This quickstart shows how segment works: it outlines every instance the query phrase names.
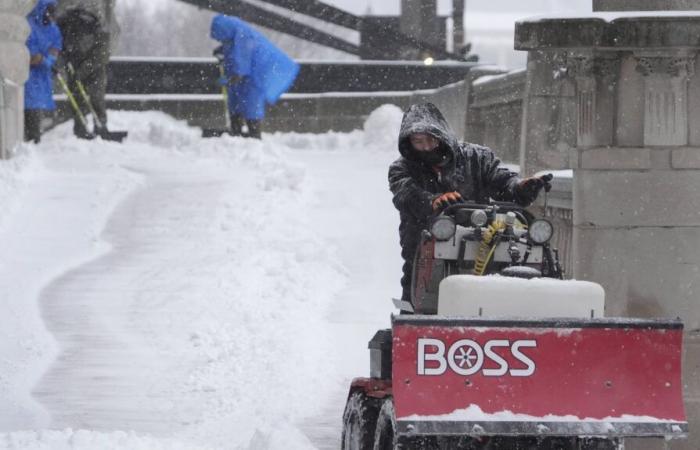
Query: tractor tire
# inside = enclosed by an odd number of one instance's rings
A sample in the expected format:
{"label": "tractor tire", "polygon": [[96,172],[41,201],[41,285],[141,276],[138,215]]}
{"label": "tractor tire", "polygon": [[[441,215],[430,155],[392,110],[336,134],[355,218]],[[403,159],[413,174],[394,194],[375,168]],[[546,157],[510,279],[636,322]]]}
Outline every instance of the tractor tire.
{"label": "tractor tire", "polygon": [[343,416],[343,425],[341,446],[342,450],[372,450],[374,441],[375,429],[381,401],[377,399],[368,397],[361,391],[357,391],[351,394],[347,402]]}
{"label": "tractor tire", "polygon": [[441,448],[438,443],[436,438],[430,436],[408,437],[403,437],[399,440],[396,430],[396,422],[393,401],[391,398],[387,398],[382,404],[377,421],[375,433],[373,450],[438,450]]}
{"label": "tractor tire", "polygon": [[373,450],[394,450],[399,448],[397,440],[396,425],[393,401],[390,397],[384,400],[384,401],[379,411],[374,438],[374,443]]}

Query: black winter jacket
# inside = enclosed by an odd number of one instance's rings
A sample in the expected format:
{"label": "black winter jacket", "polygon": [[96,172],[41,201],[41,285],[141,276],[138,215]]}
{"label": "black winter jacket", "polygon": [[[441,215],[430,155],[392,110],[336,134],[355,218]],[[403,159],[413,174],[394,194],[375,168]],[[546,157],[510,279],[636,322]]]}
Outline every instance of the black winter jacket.
{"label": "black winter jacket", "polygon": [[[447,192],[458,191],[464,199],[484,203],[490,198],[503,201],[515,201],[514,188],[520,180],[515,173],[500,165],[500,161],[489,148],[473,144],[458,142],[442,114],[436,106],[430,103],[411,105],[404,115],[400,129],[398,145],[401,157],[391,164],[388,177],[395,207],[399,210],[401,222],[399,230],[403,256],[409,267],[404,266],[404,278],[411,276],[405,272],[410,268],[415,250],[419,242],[421,232],[427,225],[428,220],[432,213],[432,201],[438,196]],[[427,133],[435,136],[446,150],[448,158],[437,171],[417,157],[408,137],[414,133]]]}

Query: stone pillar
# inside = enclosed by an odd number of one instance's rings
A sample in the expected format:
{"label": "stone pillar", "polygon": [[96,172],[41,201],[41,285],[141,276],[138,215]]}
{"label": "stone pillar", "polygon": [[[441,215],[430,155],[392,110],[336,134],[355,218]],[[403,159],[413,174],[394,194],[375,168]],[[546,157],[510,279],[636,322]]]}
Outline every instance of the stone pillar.
{"label": "stone pillar", "polygon": [[[418,40],[424,42],[439,45],[444,45],[440,38],[445,34],[440,32],[439,27],[442,22],[437,19],[437,0],[401,0],[401,7],[400,28],[401,32]],[[405,55],[409,58],[414,59],[421,59],[425,56],[420,54],[417,50],[410,50],[411,55]]]}
{"label": "stone pillar", "polygon": [[29,54],[25,44],[30,30],[25,16],[33,7],[35,1],[19,0],[0,0],[0,159],[8,158],[12,149],[23,140],[24,128],[23,116],[24,96],[24,83],[28,77],[29,67]]}
{"label": "stone pillar", "polygon": [[464,14],[465,0],[453,0],[453,11],[452,15],[453,23],[453,47],[455,53],[459,53],[465,44]]}
{"label": "stone pillar", "polygon": [[523,97],[523,113],[519,154],[520,171],[525,175],[530,175],[537,171],[545,169],[565,169],[569,167],[570,150],[576,146],[576,136],[575,119],[576,109],[573,80],[566,76],[563,63],[566,55],[560,52],[551,52],[533,51],[528,54],[526,81]]}
{"label": "stone pillar", "polygon": [[[692,124],[700,123],[700,77],[697,72],[700,28],[700,16],[677,17],[627,17],[614,20],[593,14],[590,19],[549,19],[519,23],[516,28],[516,49],[527,50],[533,55],[563,55],[561,72],[572,82],[575,90],[576,145],[568,161],[573,169],[574,277],[599,282],[606,289],[606,312],[607,316],[681,318],[685,325],[684,360],[684,391],[690,431],[689,439],[680,441],[630,440],[625,449],[700,449],[700,132]],[[545,78],[552,68],[548,63],[539,67]],[[534,75],[538,67],[527,67]]]}

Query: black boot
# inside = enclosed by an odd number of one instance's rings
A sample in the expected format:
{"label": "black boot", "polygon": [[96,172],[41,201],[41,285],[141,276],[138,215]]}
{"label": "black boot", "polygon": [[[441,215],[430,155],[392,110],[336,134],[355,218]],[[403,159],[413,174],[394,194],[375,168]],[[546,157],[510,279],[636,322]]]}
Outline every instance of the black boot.
{"label": "black boot", "polygon": [[231,121],[231,127],[230,134],[233,136],[243,136],[243,130],[244,118],[239,115],[232,115],[230,119]]}
{"label": "black boot", "polygon": [[259,120],[247,120],[248,132],[246,136],[247,137],[258,139],[261,139],[261,121]]}
{"label": "black boot", "polygon": [[74,135],[80,139],[92,140],[95,136],[89,132],[78,119],[74,119],[74,128],[73,126]]}
{"label": "black boot", "polygon": [[41,110],[32,109],[30,110],[24,110],[24,135],[25,141],[32,141],[37,144],[40,142],[41,132],[41,116],[42,118]]}

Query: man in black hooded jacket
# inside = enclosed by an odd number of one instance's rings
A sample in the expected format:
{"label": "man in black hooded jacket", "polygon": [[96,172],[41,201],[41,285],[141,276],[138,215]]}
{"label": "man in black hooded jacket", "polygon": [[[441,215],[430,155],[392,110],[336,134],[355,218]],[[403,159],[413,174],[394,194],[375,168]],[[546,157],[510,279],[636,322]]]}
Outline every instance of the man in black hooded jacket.
{"label": "man in black hooded jacket", "polygon": [[547,181],[539,177],[520,179],[517,174],[500,165],[500,161],[489,148],[473,144],[459,142],[437,107],[430,103],[412,105],[404,114],[399,135],[399,151],[402,156],[390,165],[389,172],[389,181],[395,207],[399,210],[401,223],[399,229],[404,264],[401,282],[403,289],[402,300],[411,301],[411,284],[414,256],[420,240],[421,231],[427,227],[430,216],[449,204],[465,200],[488,204],[489,199],[514,202],[526,207],[533,202]]}
{"label": "man in black hooded jacket", "polygon": [[[58,24],[64,39],[64,46],[63,59],[66,64],[70,63],[75,71],[68,73],[68,83],[72,92],[76,95],[76,99],[83,114],[90,112],[85,98],[79,95],[78,81],[80,81],[88,94],[93,107],[97,115],[95,129],[95,134],[102,135],[107,132],[107,118],[105,101],[107,77],[107,66],[110,54],[109,45],[109,33],[96,13],[82,6],[78,6],[66,10],[58,19]],[[85,129],[74,110],[74,133],[77,137],[87,139],[92,138],[90,130]]]}

